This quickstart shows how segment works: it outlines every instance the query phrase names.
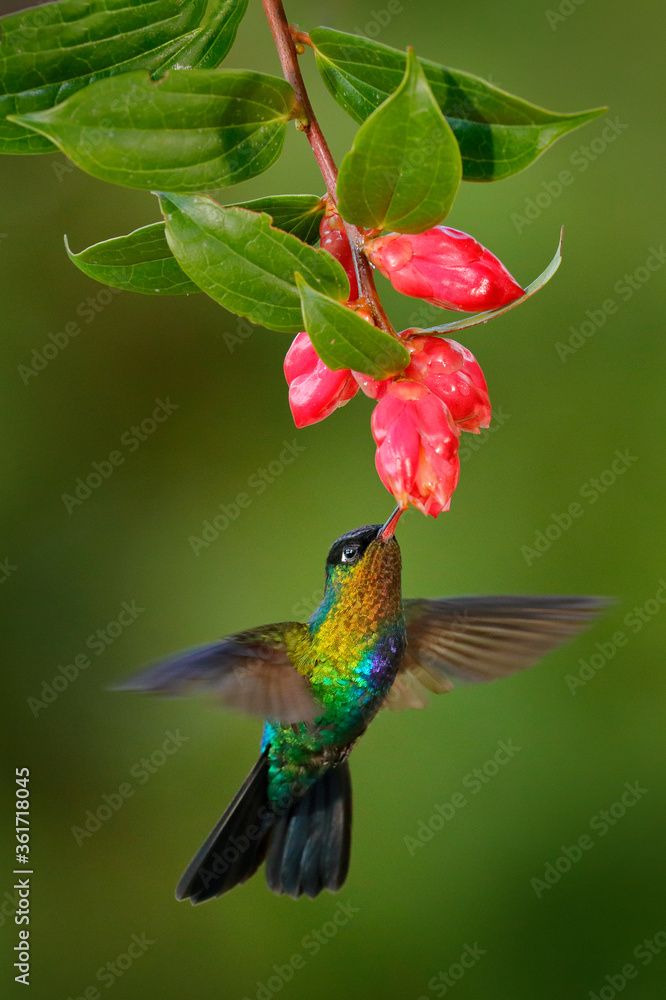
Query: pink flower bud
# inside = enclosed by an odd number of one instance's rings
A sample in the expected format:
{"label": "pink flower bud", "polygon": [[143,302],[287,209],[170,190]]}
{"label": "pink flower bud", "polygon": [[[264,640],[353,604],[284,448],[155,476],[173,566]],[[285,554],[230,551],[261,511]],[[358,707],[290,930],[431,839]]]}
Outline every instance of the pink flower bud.
{"label": "pink flower bud", "polygon": [[450,338],[441,338],[462,355],[463,359],[462,371],[468,376],[477,387],[487,392],[487,384],[480,366],[471,351],[467,348],[454,340]]}
{"label": "pink flower bud", "polygon": [[[423,381],[426,377],[445,376],[451,376],[462,368],[466,359],[462,352],[467,350],[455,342],[441,337],[424,335],[416,328],[400,332],[400,337],[405,340],[405,345],[411,356],[410,373],[407,377]],[[468,356],[473,359],[473,355],[467,351]]]}
{"label": "pink flower bud", "polygon": [[350,283],[350,292],[349,301],[357,301],[359,293],[351,246],[347,237],[342,219],[329,201],[324,215],[320,224],[320,247],[326,250],[339,261],[345,270]]}
{"label": "pink flower bud", "polygon": [[[420,332],[416,327],[400,332],[400,337],[412,357],[410,364],[404,377],[417,381],[424,381],[427,374],[452,374],[460,369],[465,361],[460,351],[460,346],[443,338],[418,336]],[[390,380],[377,381],[360,372],[352,372],[363,392],[371,398],[380,399],[387,390]],[[467,352],[472,359],[471,353]]]}
{"label": "pink flower bud", "polygon": [[351,371],[358,385],[367,396],[376,400],[382,398],[391,382],[391,378],[379,381],[373,379],[369,376],[361,372]]}
{"label": "pink flower bud", "polygon": [[439,226],[417,235],[393,234],[367,241],[364,250],[369,259],[391,282],[395,288],[403,294],[421,298],[434,305],[453,310],[470,312],[490,310],[504,306],[523,295],[524,291],[498,259],[472,237],[455,229]]}
{"label": "pink flower bud", "polygon": [[[431,336],[418,336],[418,330],[407,330],[400,333],[412,360],[401,376],[424,385],[447,406],[453,419],[460,429],[478,433],[480,428],[490,426],[491,408],[486,382],[480,367],[470,351],[453,340]],[[359,372],[352,372],[353,376],[364,393],[370,397],[378,400],[383,398],[391,384],[391,379],[377,381]]]}
{"label": "pink flower bud", "polygon": [[284,364],[284,373],[289,386],[289,403],[296,426],[300,428],[322,420],[351,399],[358,392],[358,384],[349,370],[333,371],[327,367],[317,354],[307,333],[303,332],[297,335],[287,353]]}
{"label": "pink flower bud", "polygon": [[453,419],[461,429],[478,433],[480,428],[490,426],[491,408],[486,382],[480,367],[470,351],[453,340],[429,336],[416,336],[409,339],[405,344],[411,355],[411,361],[403,377],[421,382],[446,404]]}
{"label": "pink flower bud", "polygon": [[457,484],[459,472],[458,446],[459,432],[452,420],[446,405],[423,385],[412,381],[391,381],[374,410],[371,423],[373,435],[377,445],[376,466],[381,480],[403,508],[411,504],[424,513],[435,517],[443,510],[448,510],[452,494]]}

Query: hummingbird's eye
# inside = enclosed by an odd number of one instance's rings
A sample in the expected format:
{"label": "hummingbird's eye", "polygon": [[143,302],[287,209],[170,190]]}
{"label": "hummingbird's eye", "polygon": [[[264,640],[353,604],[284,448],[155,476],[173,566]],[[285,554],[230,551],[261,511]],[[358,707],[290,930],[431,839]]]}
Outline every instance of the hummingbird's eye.
{"label": "hummingbird's eye", "polygon": [[342,551],[341,558],[341,562],[349,564],[357,561],[359,554],[358,546],[354,545],[348,545]]}

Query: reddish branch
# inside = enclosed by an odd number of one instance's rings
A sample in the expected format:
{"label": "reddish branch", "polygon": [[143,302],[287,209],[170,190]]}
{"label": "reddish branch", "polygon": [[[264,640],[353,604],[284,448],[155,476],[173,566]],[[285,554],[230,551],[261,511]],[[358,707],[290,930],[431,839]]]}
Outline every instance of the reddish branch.
{"label": "reddish branch", "polygon": [[[336,204],[337,169],[328,145],[320,127],[310,101],[300,69],[295,39],[301,44],[311,44],[308,36],[291,28],[285,13],[282,0],[262,0],[264,9],[276,46],[284,77],[294,89],[299,127],[306,135],[314,154],[325,182],[329,198]],[[360,250],[365,240],[357,228],[345,222],[345,229],[351,245],[361,296],[367,303],[379,327],[392,334],[396,334],[379,300],[375,286],[371,266]]]}
{"label": "reddish branch", "polygon": [[321,131],[308,96],[300,69],[295,43],[281,0],[263,0],[263,5],[277,49],[284,76],[295,91],[299,116],[303,121],[303,129],[309,141],[327,186],[329,197],[335,199],[335,190],[337,178],[337,170],[326,141]]}

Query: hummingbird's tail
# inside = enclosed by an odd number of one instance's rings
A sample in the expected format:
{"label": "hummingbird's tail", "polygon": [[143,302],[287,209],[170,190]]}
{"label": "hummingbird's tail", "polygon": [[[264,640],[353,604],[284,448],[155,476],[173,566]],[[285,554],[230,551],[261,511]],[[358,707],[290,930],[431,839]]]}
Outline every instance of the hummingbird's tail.
{"label": "hummingbird's tail", "polygon": [[267,845],[267,836],[275,820],[275,816],[268,803],[268,756],[265,750],[261,755],[227,809],[185,871],[176,888],[176,899],[181,900],[189,898],[194,905],[220,895],[251,877],[264,859]]}
{"label": "hummingbird's tail", "polygon": [[288,894],[295,898],[303,894],[314,897],[325,888],[334,892],[342,886],[348,873],[351,841],[351,780],[347,761],[329,769],[301,796],[292,800],[284,809],[273,810],[268,797],[268,753],[265,749],[233,800],[184,873],[176,889],[176,899],[189,899],[195,905],[223,894],[251,877],[266,857],[266,881],[273,892]]}
{"label": "hummingbird's tail", "polygon": [[330,768],[279,816],[270,835],[266,859],[266,878],[269,889],[278,894],[285,893],[295,898],[304,894],[314,898],[324,889],[334,892],[341,888],[348,874],[351,842],[352,802],[351,781],[348,760]]}

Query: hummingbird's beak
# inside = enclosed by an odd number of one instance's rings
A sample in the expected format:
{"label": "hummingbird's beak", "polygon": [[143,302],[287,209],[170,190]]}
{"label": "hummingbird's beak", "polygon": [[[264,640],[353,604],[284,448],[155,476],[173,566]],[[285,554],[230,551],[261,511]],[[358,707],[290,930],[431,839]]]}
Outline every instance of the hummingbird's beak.
{"label": "hummingbird's beak", "polygon": [[399,506],[398,505],[389,518],[380,530],[378,536],[384,544],[390,540],[394,535],[398,521],[405,509]]}

